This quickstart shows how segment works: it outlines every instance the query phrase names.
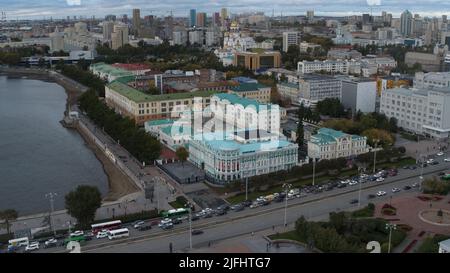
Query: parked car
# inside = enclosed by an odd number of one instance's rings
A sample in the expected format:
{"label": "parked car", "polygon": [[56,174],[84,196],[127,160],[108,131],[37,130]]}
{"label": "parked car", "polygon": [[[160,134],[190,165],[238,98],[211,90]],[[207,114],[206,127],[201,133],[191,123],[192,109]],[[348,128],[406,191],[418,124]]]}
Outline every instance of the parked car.
{"label": "parked car", "polygon": [[417,183],[413,183],[411,186],[412,188],[416,188],[419,187],[419,183],[415,182]]}
{"label": "parked car", "polygon": [[443,152],[439,152],[435,155],[439,156],[443,156],[445,154]]}
{"label": "parked car", "polygon": [[182,223],[182,220],[178,218],[172,220],[172,224],[175,224],[173,225],[178,224]]}
{"label": "parked car", "polygon": [[433,161],[433,162],[429,164],[431,165],[437,165],[440,163],[437,161]]}
{"label": "parked car", "polygon": [[343,188],[347,186],[348,185],[344,184],[340,183],[337,187],[338,188]]}
{"label": "parked car", "polygon": [[54,238],[51,238],[47,240],[44,243],[44,248],[49,248],[57,246],[58,240]]}
{"label": "parked car", "polygon": [[368,199],[372,199],[376,197],[376,195],[374,194],[369,194],[368,197]]}
{"label": "parked car", "polygon": [[242,204],[241,204],[235,208],[234,211],[236,211],[236,212],[244,210],[245,206]]}
{"label": "parked car", "polygon": [[445,157],[444,162],[450,162],[450,158],[446,158]]}
{"label": "parked car", "polygon": [[246,200],[241,203],[242,204],[246,207],[249,207],[252,203],[252,201],[250,200]]}
{"label": "parked car", "polygon": [[173,228],[173,224],[172,223],[168,223],[163,225],[160,227],[164,230],[172,229]]}
{"label": "parked car", "polygon": [[375,180],[378,182],[382,182],[386,179],[382,178],[384,177],[380,177]]}
{"label": "parked car", "polygon": [[377,196],[381,197],[382,196],[386,195],[386,192],[384,191],[378,191],[377,194]]}
{"label": "parked car", "polygon": [[405,190],[410,190],[411,188],[412,187],[407,185],[402,188]]}
{"label": "parked car", "polygon": [[227,213],[226,210],[222,209],[223,210],[216,210],[216,215],[218,216],[225,215]]}
{"label": "parked car", "polygon": [[196,215],[192,215],[191,220],[192,221],[196,221],[200,219],[201,218]]}
{"label": "parked car", "polygon": [[358,199],[352,199],[350,202],[350,204],[355,204],[359,202]]}
{"label": "parked car", "polygon": [[400,189],[395,187],[392,189],[392,191],[393,193],[400,192]]}

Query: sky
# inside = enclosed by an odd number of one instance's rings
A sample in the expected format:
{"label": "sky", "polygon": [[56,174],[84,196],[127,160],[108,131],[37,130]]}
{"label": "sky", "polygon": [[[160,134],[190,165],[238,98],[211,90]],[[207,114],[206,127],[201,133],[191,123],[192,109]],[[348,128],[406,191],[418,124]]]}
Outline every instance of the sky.
{"label": "sky", "polygon": [[0,11],[6,12],[7,19],[21,19],[64,18],[69,15],[92,17],[100,18],[108,14],[122,15],[127,14],[131,15],[133,8],[141,8],[141,16],[152,14],[160,16],[167,15],[172,11],[175,16],[187,16],[189,9],[194,8],[199,12],[206,12],[210,14],[225,7],[232,13],[263,11],[267,15],[271,16],[273,10],[276,16],[282,15],[304,15],[306,10],[314,10],[317,16],[343,16],[353,14],[370,13],[371,9],[374,15],[380,14],[383,9],[397,16],[406,8],[413,13],[418,13],[424,16],[440,16],[444,14],[450,15],[450,0],[444,0],[327,0],[164,0],[43,0],[0,0]]}

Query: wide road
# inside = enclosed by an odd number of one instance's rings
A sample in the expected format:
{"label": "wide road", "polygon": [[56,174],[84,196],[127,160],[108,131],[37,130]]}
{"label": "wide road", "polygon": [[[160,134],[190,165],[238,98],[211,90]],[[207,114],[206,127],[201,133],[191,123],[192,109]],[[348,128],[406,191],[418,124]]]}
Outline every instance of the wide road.
{"label": "wide road", "polygon": [[[283,227],[284,221],[284,212],[285,202],[273,203],[269,205],[252,209],[248,208],[240,212],[230,212],[226,215],[195,221],[192,224],[193,229],[203,229],[204,234],[192,236],[192,243],[194,248],[204,246],[212,242],[234,237],[253,232],[270,229],[275,226],[277,230]],[[82,252],[169,252],[169,243],[173,243],[173,251],[185,251],[189,249],[189,225],[186,221],[169,231],[164,231],[157,227],[147,232],[139,232],[130,227],[130,237],[113,241],[106,239],[94,239],[82,247]],[[305,197],[288,200],[287,217],[288,226],[292,227],[298,217],[302,215],[309,219],[326,219],[330,212],[357,209],[359,204],[350,204],[350,200],[358,199],[360,184],[354,186],[338,189],[317,194],[311,194]],[[420,181],[419,177],[421,172],[420,168],[413,170],[399,169],[399,174],[394,177],[389,177],[383,182],[368,182],[361,185],[361,207],[371,202],[388,202],[392,196],[406,194],[419,194],[418,187],[405,191],[403,187]],[[439,157],[440,164],[424,168],[423,173],[425,179],[434,175],[441,171],[450,169],[450,163],[442,161],[444,157]],[[387,192],[386,196],[368,199],[368,194],[374,194],[381,190]],[[55,249],[42,250],[39,252],[64,252],[64,248],[53,248]],[[401,192],[395,193],[391,192],[393,187],[401,188]]]}

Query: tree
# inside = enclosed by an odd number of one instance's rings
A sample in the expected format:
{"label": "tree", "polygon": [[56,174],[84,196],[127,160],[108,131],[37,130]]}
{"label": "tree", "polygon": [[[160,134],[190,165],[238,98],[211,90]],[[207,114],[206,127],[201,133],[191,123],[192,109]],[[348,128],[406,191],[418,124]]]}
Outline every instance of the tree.
{"label": "tree", "polygon": [[303,146],[304,142],[304,129],[303,122],[300,120],[298,123],[297,130],[296,135],[297,133],[297,137],[296,141],[299,146],[299,147]]}
{"label": "tree", "polygon": [[16,210],[12,209],[5,209],[7,210],[0,211],[0,219],[4,221],[6,226],[7,232],[9,235],[10,233],[10,222],[16,220],[18,216],[18,212]]}
{"label": "tree", "polygon": [[182,146],[177,148],[176,153],[177,156],[181,161],[184,168],[184,163],[187,159],[189,155],[189,153],[186,148]]}
{"label": "tree", "polygon": [[93,186],[83,185],[79,185],[75,190],[68,193],[65,197],[65,208],[68,210],[68,214],[77,219],[78,223],[81,228],[88,227],[90,223],[94,220],[97,209],[101,206],[101,194],[97,187]]}

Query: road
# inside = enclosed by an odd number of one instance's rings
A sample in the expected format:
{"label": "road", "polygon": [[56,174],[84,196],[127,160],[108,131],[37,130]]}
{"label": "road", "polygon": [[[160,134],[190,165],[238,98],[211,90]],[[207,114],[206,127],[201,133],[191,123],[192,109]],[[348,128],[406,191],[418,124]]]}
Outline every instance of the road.
{"label": "road", "polygon": [[[284,214],[284,202],[279,203],[273,203],[269,205],[252,209],[248,208],[240,212],[231,212],[226,215],[196,221],[192,223],[193,229],[202,229],[204,234],[191,237],[194,248],[205,246],[209,243],[255,232],[270,229],[275,226],[276,230],[283,230]],[[164,231],[156,227],[147,232],[140,232],[130,228],[130,237],[113,241],[102,239],[87,242],[82,251],[89,252],[168,252],[170,241],[173,245],[173,251],[183,252],[189,250],[189,238],[188,223],[184,222],[170,231]],[[359,194],[359,185],[316,194],[300,198],[288,200],[287,217],[288,229],[292,227],[298,217],[302,215],[309,219],[317,220],[322,219],[327,219],[329,213],[334,211],[353,210],[358,208],[358,204],[350,204],[350,199],[357,199]],[[388,202],[393,195],[414,194],[419,194],[418,187],[410,190],[392,194],[392,187],[403,189],[404,186],[419,182],[420,169],[412,170],[400,169],[398,175],[394,177],[389,177],[383,182],[368,182],[361,185],[361,207],[371,202]],[[431,166],[424,168],[424,178],[431,177],[439,172],[450,168],[450,163],[444,162],[441,156],[439,165]],[[387,192],[387,195],[373,199],[368,199],[368,194],[373,194],[381,190]],[[65,252],[62,248],[46,250],[50,252]]]}

